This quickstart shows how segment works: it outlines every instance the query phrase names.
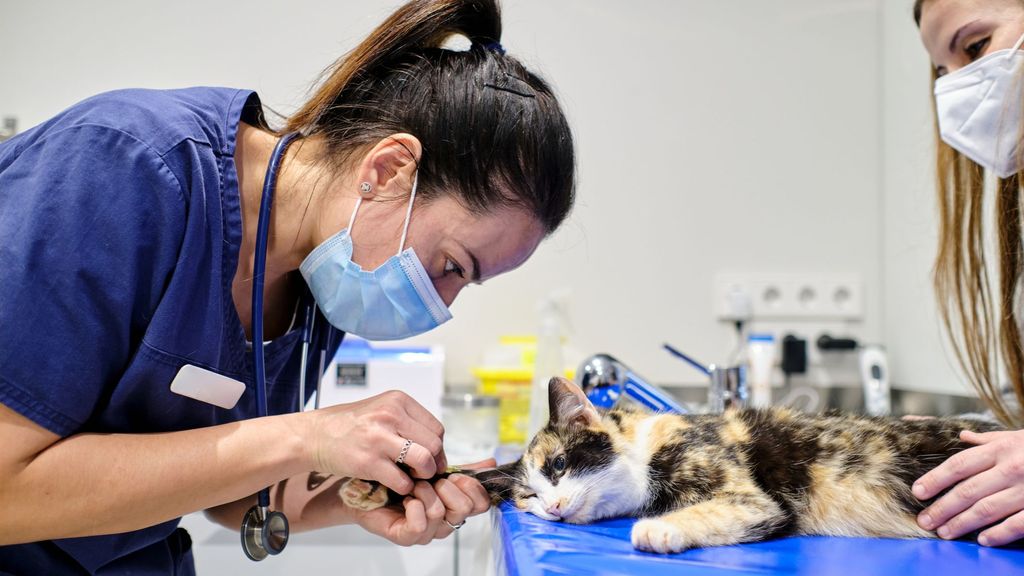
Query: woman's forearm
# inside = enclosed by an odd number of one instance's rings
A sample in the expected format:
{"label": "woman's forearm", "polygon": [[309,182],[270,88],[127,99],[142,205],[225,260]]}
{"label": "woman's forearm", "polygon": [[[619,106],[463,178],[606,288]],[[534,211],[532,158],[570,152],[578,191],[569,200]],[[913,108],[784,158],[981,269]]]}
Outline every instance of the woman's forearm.
{"label": "woman's forearm", "polygon": [[283,479],[300,474],[313,468],[306,447],[305,421],[300,414],[255,419],[188,431],[150,434],[80,434],[63,439],[0,475],[0,510],[4,510],[5,522],[0,523],[0,545],[60,538],[125,532],[140,529],[196,511],[239,500]]}
{"label": "woman's forearm", "polygon": [[[301,474],[278,483],[271,491],[273,509],[284,512],[287,516],[292,534],[335,525],[352,523],[351,511],[346,508],[341,499],[339,489],[345,478],[325,475],[313,472]],[[255,502],[255,497],[248,497],[225,504],[206,510],[207,517],[228,529],[237,529],[241,524],[243,515]]]}

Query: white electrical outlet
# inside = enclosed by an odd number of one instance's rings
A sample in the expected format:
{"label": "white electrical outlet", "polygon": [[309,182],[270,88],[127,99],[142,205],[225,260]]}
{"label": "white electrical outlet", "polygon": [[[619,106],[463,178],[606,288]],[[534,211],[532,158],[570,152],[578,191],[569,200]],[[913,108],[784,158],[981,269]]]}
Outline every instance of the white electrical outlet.
{"label": "white electrical outlet", "polygon": [[[720,273],[715,277],[714,296],[716,317],[723,320],[757,319],[815,320],[820,319],[832,319],[853,320],[862,319],[864,314],[863,287],[861,279],[858,274],[792,273]],[[749,309],[739,309],[736,302],[749,302]]]}

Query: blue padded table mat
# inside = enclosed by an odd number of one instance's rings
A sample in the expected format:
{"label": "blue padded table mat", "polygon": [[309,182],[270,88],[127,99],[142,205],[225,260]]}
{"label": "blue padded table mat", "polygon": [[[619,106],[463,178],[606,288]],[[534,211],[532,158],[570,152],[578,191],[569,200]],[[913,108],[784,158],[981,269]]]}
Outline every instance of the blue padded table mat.
{"label": "blue padded table mat", "polygon": [[691,550],[676,555],[658,555],[635,551],[630,544],[630,531],[635,519],[621,519],[580,526],[545,521],[505,503],[491,512],[494,529],[494,551],[500,574],[513,576],[614,575],[690,575],[703,576],[789,574],[813,576],[889,575],[906,576],[999,576],[1024,575],[1024,549],[995,549],[958,541],[815,537],[792,537],[751,544]]}

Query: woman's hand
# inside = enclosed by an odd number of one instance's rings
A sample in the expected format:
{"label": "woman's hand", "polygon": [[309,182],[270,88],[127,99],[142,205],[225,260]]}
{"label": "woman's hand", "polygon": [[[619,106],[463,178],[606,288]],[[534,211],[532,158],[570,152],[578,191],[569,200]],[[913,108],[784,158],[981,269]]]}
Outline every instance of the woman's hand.
{"label": "woman's hand", "polygon": [[[436,539],[445,538],[453,532],[452,526],[460,526],[468,517],[486,512],[490,506],[490,499],[482,485],[476,480],[466,475],[454,474],[448,478],[439,480],[433,485],[423,481],[416,481],[412,494],[403,501],[402,508],[385,507],[370,511],[351,510],[355,522],[371,533],[381,536],[398,545],[409,546],[416,544],[427,544]],[[491,460],[462,467],[467,470],[476,467],[493,467],[495,461]]]}
{"label": "woman's hand", "polygon": [[961,440],[976,445],[951,457],[915,482],[912,493],[921,500],[931,498],[948,488],[953,488],[918,515],[918,524],[924,529],[935,530],[942,539],[953,539],[985,526],[994,525],[979,534],[978,543],[985,546],[999,546],[1024,538],[1024,431],[1000,431],[981,434],[965,430],[961,434]]}
{"label": "woman's hand", "polygon": [[[323,473],[377,481],[400,494],[406,495],[415,492],[413,480],[396,462],[408,440],[412,442],[402,459],[414,478],[428,479],[446,468],[447,464],[442,450],[443,426],[432,414],[407,395],[397,391],[391,391],[355,403],[340,405],[308,413],[313,420],[310,461],[312,469]],[[436,498],[428,498],[421,490],[418,499],[425,510],[430,508]],[[411,512],[414,517],[409,520],[418,520],[417,512]]]}

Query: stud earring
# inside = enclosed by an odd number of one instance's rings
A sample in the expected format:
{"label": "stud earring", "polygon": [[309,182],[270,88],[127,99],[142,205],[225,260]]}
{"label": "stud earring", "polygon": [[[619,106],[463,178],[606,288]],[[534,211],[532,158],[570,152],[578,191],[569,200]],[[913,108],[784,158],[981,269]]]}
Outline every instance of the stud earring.
{"label": "stud earring", "polygon": [[361,194],[364,196],[368,195],[372,190],[371,183],[363,181],[359,188]]}

